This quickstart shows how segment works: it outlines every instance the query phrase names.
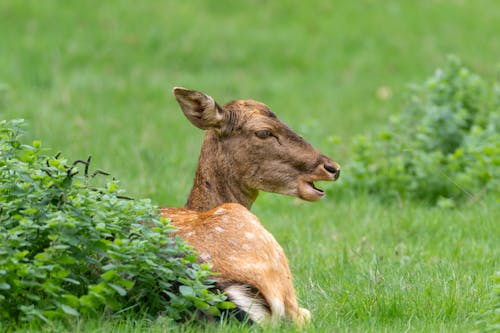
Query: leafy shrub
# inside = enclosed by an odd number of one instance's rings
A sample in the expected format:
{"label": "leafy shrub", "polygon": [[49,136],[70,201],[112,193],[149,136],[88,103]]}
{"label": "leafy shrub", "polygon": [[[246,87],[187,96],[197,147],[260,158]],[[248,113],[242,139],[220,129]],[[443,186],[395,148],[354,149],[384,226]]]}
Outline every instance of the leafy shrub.
{"label": "leafy shrub", "polygon": [[435,75],[422,84],[411,87],[405,109],[401,115],[391,119],[386,130],[374,137],[360,137],[355,140],[353,161],[349,168],[352,174],[349,185],[353,188],[367,190],[385,199],[404,198],[419,199],[446,206],[451,206],[466,198],[474,200],[485,193],[492,192],[498,194],[500,187],[500,89],[498,85],[487,82],[462,65],[459,59],[450,57],[445,67],[436,71]]}
{"label": "leafy shrub", "polygon": [[[231,303],[224,302],[224,295],[212,292],[213,282],[208,279],[210,272],[206,264],[199,265],[194,252],[185,242],[173,236],[173,228],[147,200],[128,200],[123,197],[116,181],[111,181],[103,188],[92,188],[90,182],[98,171],[89,176],[89,160],[69,163],[59,156],[46,157],[39,141],[35,141],[31,146],[20,143],[21,121],[0,121],[0,326],[16,325],[20,321],[40,320],[46,322],[56,319],[72,318],[87,314],[107,312],[129,314],[139,312],[153,315],[162,314],[175,319],[191,316],[196,309],[215,315],[219,313],[219,308],[230,307]],[[77,175],[80,163],[86,176]]]}

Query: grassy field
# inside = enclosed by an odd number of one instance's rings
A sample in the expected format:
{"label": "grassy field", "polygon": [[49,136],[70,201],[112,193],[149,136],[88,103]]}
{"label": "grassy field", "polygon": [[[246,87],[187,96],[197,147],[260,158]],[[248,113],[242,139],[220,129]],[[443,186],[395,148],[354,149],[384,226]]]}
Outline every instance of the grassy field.
{"label": "grassy field", "polygon": [[[36,138],[72,160],[92,155],[94,166],[112,172],[133,197],[149,197],[159,205],[182,206],[189,192],[203,133],[186,121],[169,90],[176,85],[205,91],[221,103],[238,98],[251,98],[265,102],[286,122],[318,148],[343,165],[348,165],[351,138],[359,134],[376,132],[392,114],[400,112],[406,85],[426,79],[452,52],[487,79],[494,79],[498,72],[500,48],[500,3],[494,0],[464,1],[290,1],[286,2],[244,1],[26,1],[4,0],[0,2],[0,118],[24,118],[29,122],[27,140]],[[381,205],[375,198],[350,192],[341,182],[327,185],[328,197],[321,202],[312,204],[270,194],[261,195],[252,209],[285,248],[290,260],[301,304],[311,310],[314,318],[308,332],[462,332],[477,330],[478,313],[488,305],[491,283],[488,276],[500,268],[500,206],[493,198],[449,211],[408,202]],[[118,321],[106,319],[79,323],[72,329],[79,332],[192,331],[260,331],[254,327],[231,324],[201,326],[191,323],[178,326],[166,321]],[[293,328],[285,326],[268,330],[287,331]],[[343,168],[342,177],[349,177],[349,168]]]}

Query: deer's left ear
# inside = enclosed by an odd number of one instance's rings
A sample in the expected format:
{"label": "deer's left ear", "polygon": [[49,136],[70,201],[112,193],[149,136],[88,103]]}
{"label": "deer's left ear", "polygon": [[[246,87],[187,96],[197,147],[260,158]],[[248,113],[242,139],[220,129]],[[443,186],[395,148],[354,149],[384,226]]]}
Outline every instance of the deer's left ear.
{"label": "deer's left ear", "polygon": [[200,92],[179,87],[174,87],[173,92],[183,112],[191,123],[199,128],[204,130],[212,128],[216,129],[220,129],[222,126],[224,118],[223,111],[215,102],[213,98],[201,92]]}

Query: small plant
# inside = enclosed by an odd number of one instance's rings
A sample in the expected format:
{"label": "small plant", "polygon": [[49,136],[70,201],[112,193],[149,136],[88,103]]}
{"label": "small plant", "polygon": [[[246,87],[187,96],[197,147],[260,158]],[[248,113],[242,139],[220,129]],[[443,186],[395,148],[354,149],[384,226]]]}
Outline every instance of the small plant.
{"label": "small plant", "polygon": [[452,206],[465,199],[474,201],[486,193],[499,193],[500,187],[500,86],[489,83],[463,66],[457,57],[450,57],[445,67],[436,71],[435,75],[421,85],[416,85],[411,88],[405,110],[400,116],[392,118],[386,130],[375,137],[360,137],[355,141],[353,161],[350,166],[351,173],[350,186],[357,189],[367,190],[385,199],[404,198],[418,199],[444,206]]}
{"label": "small plant", "polygon": [[196,310],[215,315],[219,314],[219,309],[233,306],[221,295],[212,291],[213,283],[210,279],[210,266],[197,263],[197,258],[191,247],[180,239],[173,236],[174,229],[166,219],[160,217],[154,206],[147,200],[131,200],[123,197],[117,181],[112,181],[102,188],[93,188],[90,184],[94,176],[102,172],[89,173],[90,160],[70,163],[59,155],[52,157],[45,156],[39,140],[28,146],[20,142],[22,121],[0,121],[0,327],[15,326],[21,321],[37,320],[47,322],[106,312],[118,314],[145,313],[155,316],[161,314],[174,319],[192,317]]}

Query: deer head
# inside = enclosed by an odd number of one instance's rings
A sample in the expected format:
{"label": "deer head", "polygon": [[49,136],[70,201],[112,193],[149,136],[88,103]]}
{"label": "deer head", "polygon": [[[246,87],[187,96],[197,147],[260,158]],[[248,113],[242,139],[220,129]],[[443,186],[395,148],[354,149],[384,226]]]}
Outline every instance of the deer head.
{"label": "deer head", "polygon": [[184,114],[192,124],[206,131],[193,187],[185,207],[192,210],[205,211],[226,202],[235,202],[250,208],[260,191],[270,192],[294,196],[309,201],[317,201],[325,195],[324,191],[316,187],[314,182],[336,180],[340,173],[340,165],[318,151],[281,121],[276,116],[265,104],[251,100],[237,100],[221,106],[211,97],[201,92],[175,87],[173,92]]}

